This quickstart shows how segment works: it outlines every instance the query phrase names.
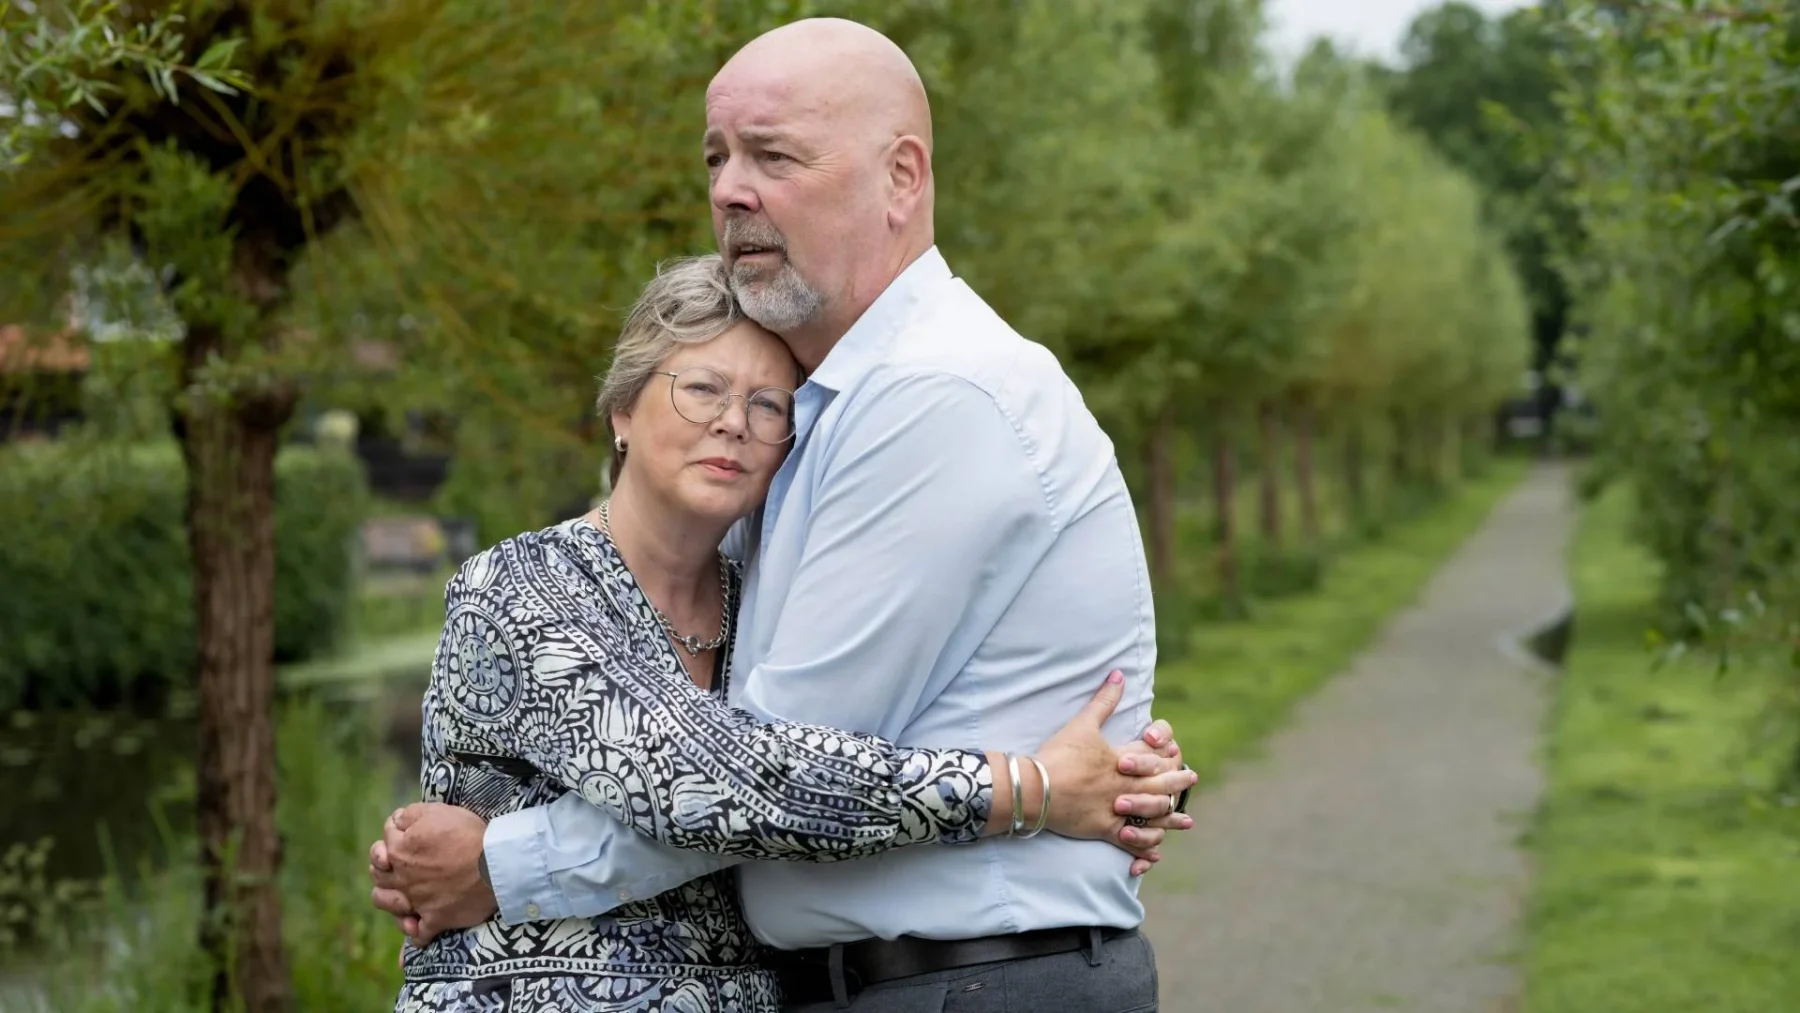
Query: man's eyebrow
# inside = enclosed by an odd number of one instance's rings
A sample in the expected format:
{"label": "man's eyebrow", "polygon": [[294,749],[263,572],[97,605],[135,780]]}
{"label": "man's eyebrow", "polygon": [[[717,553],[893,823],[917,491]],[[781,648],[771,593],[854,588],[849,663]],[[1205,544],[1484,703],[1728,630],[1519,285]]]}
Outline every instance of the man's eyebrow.
{"label": "man's eyebrow", "polygon": [[[737,136],[745,142],[758,145],[781,144],[793,143],[792,135],[778,128],[764,127],[747,127],[737,131]],[[703,137],[703,146],[710,147],[722,146],[725,142],[725,136],[723,131],[715,127],[707,130]]]}

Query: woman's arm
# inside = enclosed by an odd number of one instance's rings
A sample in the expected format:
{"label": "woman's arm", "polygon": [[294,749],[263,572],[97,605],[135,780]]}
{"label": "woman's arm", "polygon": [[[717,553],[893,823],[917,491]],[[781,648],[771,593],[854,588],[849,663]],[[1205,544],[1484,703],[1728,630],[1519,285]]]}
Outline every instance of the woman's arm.
{"label": "woman's arm", "polygon": [[[518,539],[491,550],[509,558],[471,561],[450,585],[448,628],[465,630],[453,647],[464,684],[493,692],[465,701],[515,753],[638,832],[681,848],[756,858],[825,861],[853,858],[912,843],[972,841],[982,835],[993,814],[994,769],[983,751],[903,748],[878,737],[801,724],[765,724],[660,668],[649,646],[635,647],[623,628],[589,609],[568,608],[544,589],[570,587],[543,545]],[[516,691],[505,684],[507,668],[519,668]],[[487,571],[469,580],[470,567]]]}

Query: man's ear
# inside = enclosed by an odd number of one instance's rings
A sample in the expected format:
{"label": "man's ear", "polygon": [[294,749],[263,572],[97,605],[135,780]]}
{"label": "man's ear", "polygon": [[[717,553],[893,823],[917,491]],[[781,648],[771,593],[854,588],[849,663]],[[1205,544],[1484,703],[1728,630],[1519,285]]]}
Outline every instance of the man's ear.
{"label": "man's ear", "polygon": [[902,227],[921,211],[929,197],[932,181],[932,169],[929,150],[920,138],[909,134],[895,139],[889,155],[888,163],[890,194],[889,225],[897,229]]}

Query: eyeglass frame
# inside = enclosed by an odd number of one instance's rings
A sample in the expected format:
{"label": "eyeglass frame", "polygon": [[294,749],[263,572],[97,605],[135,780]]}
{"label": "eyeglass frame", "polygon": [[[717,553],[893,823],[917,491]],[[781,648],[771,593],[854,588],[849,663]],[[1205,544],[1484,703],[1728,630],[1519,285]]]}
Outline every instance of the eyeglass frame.
{"label": "eyeglass frame", "polygon": [[[760,443],[770,446],[780,446],[794,439],[797,434],[794,421],[790,416],[790,432],[782,440],[771,443],[756,436],[748,423],[747,407],[750,398],[767,390],[777,390],[787,395],[790,400],[790,412],[795,394],[793,390],[772,386],[761,387],[747,394],[740,394],[730,389],[729,380],[719,371],[708,366],[691,366],[681,371],[653,370],[650,375],[660,375],[671,377],[671,406],[683,420],[695,425],[705,426],[713,423],[725,414],[733,398],[744,400],[746,407],[746,430]],[[675,400],[675,382],[682,373],[704,369],[726,381],[726,392],[720,401],[717,413],[706,421],[696,422],[684,414]]]}

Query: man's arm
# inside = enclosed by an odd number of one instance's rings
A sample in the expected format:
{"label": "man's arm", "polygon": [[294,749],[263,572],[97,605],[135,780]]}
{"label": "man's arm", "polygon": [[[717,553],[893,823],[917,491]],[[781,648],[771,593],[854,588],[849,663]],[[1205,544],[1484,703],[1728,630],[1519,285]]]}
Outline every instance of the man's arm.
{"label": "man's arm", "polygon": [[677,848],[634,831],[573,791],[553,803],[498,816],[486,826],[483,848],[501,920],[510,924],[549,919],[598,917],[624,904],[641,900],[742,862],[740,858]]}

